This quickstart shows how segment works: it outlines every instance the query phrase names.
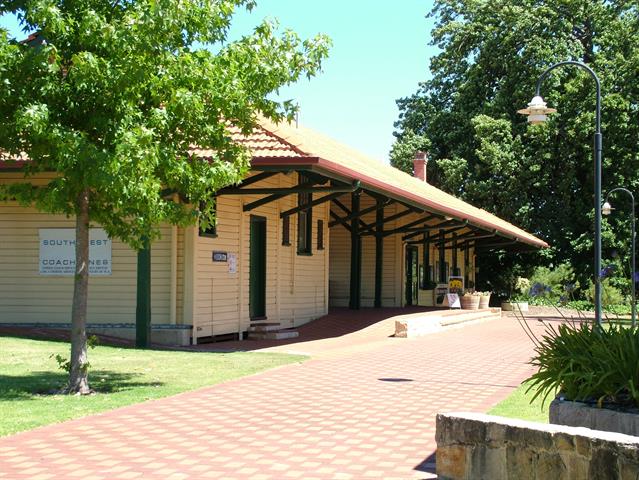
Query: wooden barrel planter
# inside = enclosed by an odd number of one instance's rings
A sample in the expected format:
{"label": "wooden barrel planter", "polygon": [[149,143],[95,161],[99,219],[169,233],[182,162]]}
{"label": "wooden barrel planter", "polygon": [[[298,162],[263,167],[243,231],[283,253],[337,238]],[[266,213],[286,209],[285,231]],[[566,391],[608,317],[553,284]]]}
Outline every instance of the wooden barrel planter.
{"label": "wooden barrel planter", "polygon": [[489,308],[490,295],[484,295],[480,296],[479,304],[478,308],[481,309],[485,309]]}
{"label": "wooden barrel planter", "polygon": [[460,303],[462,309],[475,310],[479,308],[480,296],[476,295],[465,295],[460,297]]}

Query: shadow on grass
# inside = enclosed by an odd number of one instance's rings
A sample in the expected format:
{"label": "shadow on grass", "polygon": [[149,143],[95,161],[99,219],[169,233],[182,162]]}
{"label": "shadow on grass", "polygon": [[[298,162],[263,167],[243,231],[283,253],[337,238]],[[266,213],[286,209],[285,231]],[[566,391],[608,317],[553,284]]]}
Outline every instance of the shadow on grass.
{"label": "shadow on grass", "polygon": [[[66,384],[69,375],[64,372],[41,371],[23,375],[14,376],[8,375],[0,375],[0,401],[14,401],[31,400],[38,397],[56,395]],[[140,381],[135,379],[141,376],[139,374],[115,372],[106,370],[89,371],[89,379],[91,388],[97,393],[107,394],[120,392],[142,387],[156,387],[163,386],[164,382],[152,381]]]}

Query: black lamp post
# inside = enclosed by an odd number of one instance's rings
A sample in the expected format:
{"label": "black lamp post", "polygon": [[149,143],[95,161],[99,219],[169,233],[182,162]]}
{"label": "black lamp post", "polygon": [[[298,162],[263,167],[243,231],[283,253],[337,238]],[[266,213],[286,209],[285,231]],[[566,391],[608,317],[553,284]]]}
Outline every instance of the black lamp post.
{"label": "black lamp post", "polygon": [[602,148],[601,119],[601,90],[599,78],[592,69],[583,63],[575,61],[564,61],[552,65],[541,74],[537,83],[535,95],[527,108],[517,111],[528,116],[528,121],[532,124],[543,123],[547,118],[547,114],[556,113],[555,109],[546,107],[546,103],[540,95],[540,89],[543,81],[551,71],[558,67],[566,65],[576,66],[587,71],[595,81],[596,87],[596,130],[594,136],[594,194],[595,220],[594,263],[595,307],[595,320],[598,326],[601,327],[602,319],[601,290],[600,274],[601,270],[601,193],[602,162],[601,158]]}
{"label": "black lamp post", "polygon": [[622,187],[618,187],[609,191],[606,196],[605,202],[602,207],[602,211],[603,215],[610,215],[613,209],[608,200],[611,194],[617,191],[622,191],[630,196],[632,204],[631,215],[632,215],[631,222],[631,292],[632,302],[631,309],[632,327],[636,327],[636,307],[635,278],[636,273],[635,250],[636,233],[635,224],[635,201],[634,196],[630,190]]}

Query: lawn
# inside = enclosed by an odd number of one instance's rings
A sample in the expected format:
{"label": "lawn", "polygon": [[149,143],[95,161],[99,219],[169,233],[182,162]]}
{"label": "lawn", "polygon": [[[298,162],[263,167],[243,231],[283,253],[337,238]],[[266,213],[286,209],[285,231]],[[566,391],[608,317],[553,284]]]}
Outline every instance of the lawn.
{"label": "lawn", "polygon": [[535,390],[531,390],[530,392],[526,392],[528,387],[526,384],[522,384],[507,398],[491,409],[488,413],[492,415],[514,418],[537,422],[548,423],[548,410],[550,402],[553,398],[548,398],[542,406],[542,398],[538,397],[531,403]]}
{"label": "lawn", "polygon": [[44,341],[12,337],[0,337],[0,436],[144,401],[164,397],[256,373],[270,368],[305,360],[304,356],[267,353],[216,353],[143,350],[99,346],[89,351],[90,370],[89,379],[95,394],[85,397],[52,394],[66,383],[67,373],[59,369],[54,355],[69,356],[69,344],[65,342]]}

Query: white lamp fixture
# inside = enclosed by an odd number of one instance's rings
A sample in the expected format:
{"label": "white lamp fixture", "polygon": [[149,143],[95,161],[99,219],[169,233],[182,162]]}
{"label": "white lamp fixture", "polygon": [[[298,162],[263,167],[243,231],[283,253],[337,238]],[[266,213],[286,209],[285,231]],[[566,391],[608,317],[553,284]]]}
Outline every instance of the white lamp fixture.
{"label": "white lamp fixture", "polygon": [[603,205],[601,210],[603,215],[610,215],[612,212],[613,208],[610,203],[606,201]]}
{"label": "white lamp fixture", "polygon": [[546,103],[540,95],[535,95],[531,101],[525,109],[518,110],[517,114],[518,113],[528,116],[528,122],[531,124],[537,124],[545,122],[548,114],[556,113],[557,110],[552,108],[547,107]]}

